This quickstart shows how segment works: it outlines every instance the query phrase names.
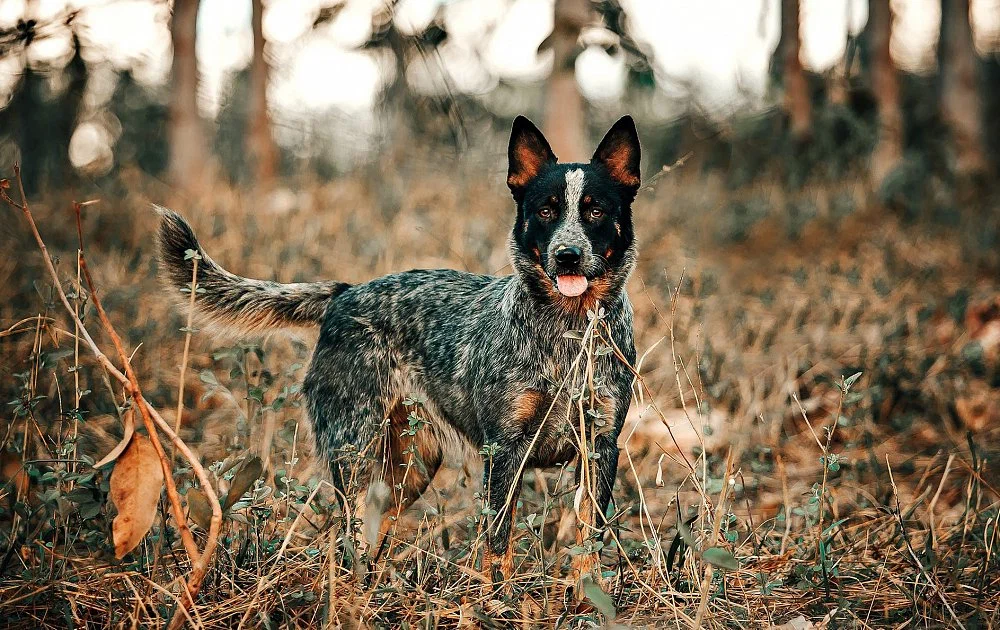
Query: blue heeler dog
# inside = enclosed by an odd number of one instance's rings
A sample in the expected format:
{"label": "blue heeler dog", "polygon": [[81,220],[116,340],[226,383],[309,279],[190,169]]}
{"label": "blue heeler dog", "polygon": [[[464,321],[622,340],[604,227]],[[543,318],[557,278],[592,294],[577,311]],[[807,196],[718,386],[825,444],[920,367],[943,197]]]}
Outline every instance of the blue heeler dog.
{"label": "blue heeler dog", "polygon": [[[523,116],[514,120],[508,151],[508,185],[518,208],[508,246],[514,275],[497,277],[449,270],[415,270],[382,277],[360,285],[331,282],[284,284],[239,277],[223,269],[203,252],[190,226],[177,214],[163,210],[159,230],[160,264],[169,283],[178,289],[190,286],[192,270],[185,251],[199,251],[197,308],[209,319],[247,333],[265,333],[284,326],[320,326],[319,338],[303,385],[318,451],[329,461],[333,481],[362,520],[369,545],[381,540],[389,521],[422,495],[444,458],[470,446],[487,454],[483,487],[492,515],[483,570],[509,578],[513,570],[511,531],[524,468],[565,464],[582,453],[576,475],[588,474],[592,490],[577,492],[576,509],[588,529],[578,533],[578,540],[597,534],[610,504],[619,454],[617,442],[630,401],[635,358],[632,308],[624,288],[637,260],[631,206],[640,184],[640,148],[633,120],[624,116],[607,133],[589,163],[559,164],[542,133]],[[601,345],[581,367],[580,331],[589,331],[590,346]],[[578,577],[594,570],[593,558],[574,562]],[[424,401],[414,430],[408,398]],[[587,387],[559,387],[575,374]]]}

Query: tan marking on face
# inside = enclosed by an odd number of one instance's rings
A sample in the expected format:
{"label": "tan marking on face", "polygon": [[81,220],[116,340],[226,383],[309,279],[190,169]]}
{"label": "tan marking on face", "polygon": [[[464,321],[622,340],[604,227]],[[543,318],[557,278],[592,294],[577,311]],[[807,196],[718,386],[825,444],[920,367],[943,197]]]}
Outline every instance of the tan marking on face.
{"label": "tan marking on face", "polygon": [[553,291],[555,301],[560,307],[569,312],[582,316],[586,314],[588,310],[595,310],[597,306],[598,302],[605,302],[610,290],[610,282],[607,278],[602,276],[589,281],[589,285],[585,293],[580,296],[570,298],[563,295],[557,291]]}
{"label": "tan marking on face", "polygon": [[568,297],[563,295],[557,290],[540,264],[535,264],[534,267],[549,296],[556,305],[568,312],[581,316],[585,316],[588,310],[594,310],[598,301],[604,302],[610,293],[610,280],[603,276],[589,281],[589,286],[585,293],[577,297]]}

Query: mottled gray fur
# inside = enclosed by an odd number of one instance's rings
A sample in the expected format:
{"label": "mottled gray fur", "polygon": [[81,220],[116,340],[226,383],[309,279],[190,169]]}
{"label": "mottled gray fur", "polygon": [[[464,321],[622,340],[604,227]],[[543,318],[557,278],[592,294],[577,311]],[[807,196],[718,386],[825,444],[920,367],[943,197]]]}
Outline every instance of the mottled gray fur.
{"label": "mottled gray fur", "polygon": [[332,297],[347,289],[351,285],[341,282],[285,283],[258,280],[236,276],[220,266],[201,248],[191,227],[180,215],[163,207],[155,206],[161,218],[158,234],[158,250],[161,274],[167,283],[179,288],[191,288],[193,262],[186,258],[189,251],[199,252],[197,285],[201,296],[195,303],[199,314],[211,322],[249,334],[266,333],[280,327],[295,326],[313,327],[320,322]]}
{"label": "mottled gray fur", "polygon": [[[200,252],[198,308],[207,315],[250,332],[263,332],[282,325],[318,325],[321,331],[303,387],[318,449],[329,460],[333,480],[347,495],[364,489],[375,479],[391,480],[397,508],[403,509],[423,491],[444,458],[464,448],[495,445],[484,481],[491,507],[499,513],[507,512],[507,496],[517,497],[521,480],[515,476],[526,459],[527,466],[549,466],[570,461],[579,452],[569,425],[580,421],[571,404],[569,388],[554,396],[581,350],[580,341],[564,334],[588,327],[587,309],[570,305],[555,292],[551,298],[540,296],[537,288],[542,267],[511,238],[509,250],[515,274],[500,277],[447,270],[416,270],[393,274],[354,286],[336,282],[282,284],[242,278],[224,270],[208,257],[181,216],[163,209],[159,232],[160,262],[166,279],[176,289],[191,285],[191,261],[184,258],[186,249]],[[597,411],[613,429],[596,436],[600,514],[610,501],[618,460],[617,440],[629,405],[632,374],[628,366],[612,352],[594,357],[594,379],[602,384]],[[600,269],[606,340],[620,349],[629,365],[635,362],[631,306],[623,287],[635,265],[635,244],[631,242],[617,266]],[[489,545],[495,554],[506,552],[511,524],[506,517],[497,523]],[[593,259],[584,231],[568,224],[559,244],[581,247]],[[584,184],[582,170],[566,175],[564,194],[575,196],[573,213]],[[409,436],[407,413],[413,411],[428,423]],[[401,405],[408,396],[424,400],[422,407]]]}

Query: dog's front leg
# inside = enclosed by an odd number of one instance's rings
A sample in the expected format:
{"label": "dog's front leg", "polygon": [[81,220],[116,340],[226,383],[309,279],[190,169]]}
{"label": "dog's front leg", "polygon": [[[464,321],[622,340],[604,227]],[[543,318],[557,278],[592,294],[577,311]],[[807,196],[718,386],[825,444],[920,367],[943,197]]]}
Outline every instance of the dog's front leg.
{"label": "dog's front leg", "polygon": [[516,505],[520,493],[521,475],[517,473],[521,467],[524,448],[499,448],[487,458],[484,468],[484,483],[490,515],[487,521],[488,526],[487,547],[484,557],[483,568],[495,582],[508,580],[512,577],[514,566],[511,536],[516,517]]}
{"label": "dog's front leg", "polygon": [[[606,517],[612,498],[612,491],[616,477],[619,452],[617,445],[617,432],[600,434],[596,437],[594,445],[595,451],[599,456],[591,464],[596,467],[596,488],[587,488],[582,481],[575,508],[580,516],[577,525],[576,543],[577,549],[572,559],[573,580],[578,585],[585,578],[589,577],[596,583],[601,584],[600,551],[590,551],[589,541],[600,540],[604,532]],[[577,597],[583,597],[582,589],[578,589]],[[591,490],[597,503],[590,497]]]}
{"label": "dog's front leg", "polygon": [[599,527],[606,525],[606,516],[612,501],[612,493],[617,474],[619,451],[617,444],[617,431],[613,434],[607,433],[599,435],[595,440],[595,449],[600,455],[597,461],[597,516],[595,525]]}

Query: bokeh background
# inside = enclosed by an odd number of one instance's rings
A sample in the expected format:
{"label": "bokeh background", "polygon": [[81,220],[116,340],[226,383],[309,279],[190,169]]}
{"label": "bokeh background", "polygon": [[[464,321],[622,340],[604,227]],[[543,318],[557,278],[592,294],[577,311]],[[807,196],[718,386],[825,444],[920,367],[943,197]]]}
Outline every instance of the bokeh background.
{"label": "bokeh background", "polygon": [[[100,180],[130,165],[158,178],[170,173],[184,186],[209,173],[237,182],[312,172],[327,180],[413,142],[493,158],[495,140],[511,117],[522,112],[544,121],[567,159],[583,159],[594,131],[621,110],[639,118],[648,138],[648,167],[655,170],[675,152],[746,140],[755,132],[779,149],[786,128],[775,115],[784,108],[794,137],[814,136],[830,154],[813,158],[864,161],[878,134],[885,145],[878,175],[896,165],[902,151],[940,140],[930,129],[962,137],[943,166],[964,171],[982,168],[997,134],[985,123],[995,120],[996,49],[1000,31],[1000,7],[995,0],[952,3],[910,0],[877,7],[872,20],[865,1],[660,2],[655,0],[609,2],[382,0],[235,2],[223,0],[172,3],[137,0],[6,0],[0,8],[0,96],[4,113],[0,164],[23,162],[30,189],[80,178]],[[879,105],[892,133],[875,134],[871,126]],[[701,138],[674,138],[682,129],[705,125]],[[758,173],[732,175],[746,182]]]}
{"label": "bokeh background", "polygon": [[[536,120],[563,161],[585,160],[607,127],[622,113],[635,116],[643,144],[644,185],[634,206],[641,262],[630,286],[645,389],[631,407],[617,494],[633,528],[622,534],[623,552],[672,598],[670,606],[620,582],[613,596],[633,616],[690,614],[701,570],[689,553],[675,582],[662,567],[682,510],[698,533],[712,529],[711,499],[721,490],[727,454],[739,469],[723,543],[745,562],[743,571],[713,578],[728,595],[711,601],[719,623],[765,626],[801,613],[816,621],[829,614],[856,627],[990,623],[996,614],[997,474],[987,465],[1000,451],[1000,5],[997,0],[454,0],[175,0],[0,0],[0,178],[20,163],[26,192],[67,291],[75,290],[77,237],[71,201],[82,201],[86,255],[109,315],[129,345],[147,397],[174,421],[186,318],[157,282],[152,203],[168,205],[190,219],[213,258],[240,275],[285,281],[333,279],[355,282],[409,268],[448,267],[483,273],[509,273],[505,243],[515,211],[505,185],[507,132],[514,115]],[[28,496],[20,470],[42,488],[47,470],[60,475],[59,453],[100,458],[121,436],[122,397],[88,358],[75,359],[67,325],[20,212],[3,208],[0,239],[0,377],[4,496]],[[298,389],[313,341],[308,331],[244,340],[194,333],[184,392],[182,426],[207,465],[250,452],[262,456],[273,492],[252,505],[303,503],[324,467],[311,459]],[[440,540],[440,532],[472,513],[477,472],[450,470],[408,516],[422,545],[455,562],[473,562]],[[275,598],[259,603],[275,623],[294,625],[322,616],[323,565],[303,557],[286,577],[301,596],[292,610]],[[240,618],[243,570],[264,571],[268,552],[257,550],[251,569],[226,557],[218,570],[231,577],[201,614],[222,628]],[[539,512],[568,482],[562,475],[531,471],[525,510]],[[347,599],[382,597],[379,622],[407,620],[409,581],[394,594],[345,591]],[[91,615],[127,615],[128,595],[72,601]],[[281,538],[288,523],[243,506],[244,521]],[[3,571],[43,571],[46,559],[26,551],[6,557]],[[54,610],[87,589],[85,581],[43,591]],[[12,609],[27,625],[49,618],[29,597]],[[542,538],[557,551],[559,518],[545,511]],[[413,531],[400,535],[399,568],[414,559]],[[74,299],[105,345],[86,294]],[[87,534],[87,552],[103,559],[104,538]],[[449,594],[440,605],[441,621],[463,608]],[[445,587],[418,583],[440,595],[461,583],[445,576]],[[0,588],[17,595],[25,583],[7,582]],[[944,592],[955,617],[935,604]],[[842,379],[861,373],[848,393]]]}

